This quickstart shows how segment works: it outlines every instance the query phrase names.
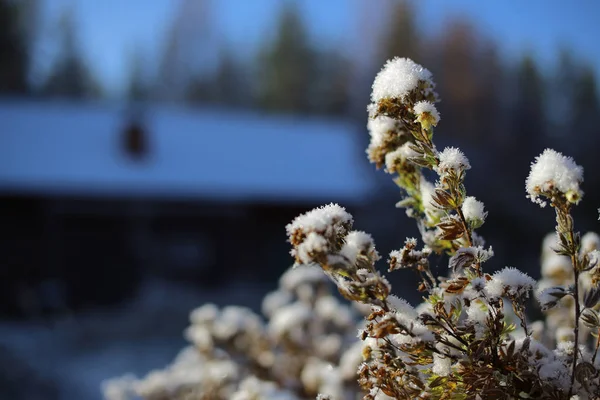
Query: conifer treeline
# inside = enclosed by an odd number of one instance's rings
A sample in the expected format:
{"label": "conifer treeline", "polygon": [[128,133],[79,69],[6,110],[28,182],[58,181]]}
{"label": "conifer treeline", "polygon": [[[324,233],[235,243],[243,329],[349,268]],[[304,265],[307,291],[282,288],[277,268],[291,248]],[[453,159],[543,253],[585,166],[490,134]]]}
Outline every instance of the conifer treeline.
{"label": "conifer treeline", "polygon": [[[417,20],[415,2],[389,1],[390,8],[384,11],[388,23],[355,27],[364,39],[358,51],[315,43],[295,2],[286,2],[273,29],[255,53],[226,44],[214,25],[210,1],[182,0],[164,40],[157,40],[161,56],[153,62],[139,49],[130,49],[128,70],[129,82],[124,91],[129,99],[136,101],[174,101],[200,107],[208,105],[262,110],[273,113],[317,114],[344,117],[364,127],[366,113],[363,106],[369,95],[372,77],[385,60],[395,56],[406,56],[430,67],[445,100],[437,106],[443,117],[443,137],[464,147],[477,146],[481,149],[494,149],[490,154],[478,154],[489,167],[477,169],[498,172],[494,177],[496,196],[486,196],[485,177],[471,176],[480,184],[474,186],[474,195],[489,199],[486,203],[498,221],[490,224],[514,232],[508,224],[514,223],[516,212],[509,205],[522,200],[522,191],[503,188],[518,188],[529,167],[529,161],[545,147],[552,147],[574,157],[590,172],[597,165],[596,152],[600,145],[600,106],[596,75],[592,65],[576,57],[567,49],[557,50],[557,68],[541,70],[532,54],[523,54],[520,60],[502,58],[497,44],[477,31],[468,20],[451,20],[436,37],[424,36]],[[39,18],[39,0],[0,0],[0,95],[33,95],[45,97],[96,98],[103,95],[102,85],[83,55],[74,14],[67,9],[56,23],[56,58],[50,61],[48,73],[36,82],[31,79]],[[600,199],[600,174],[589,173],[585,178],[584,190],[591,198]],[[580,211],[588,216],[595,215],[598,204],[588,200]],[[553,228],[532,223],[538,236]],[[531,224],[532,215],[516,215],[523,224]]]}

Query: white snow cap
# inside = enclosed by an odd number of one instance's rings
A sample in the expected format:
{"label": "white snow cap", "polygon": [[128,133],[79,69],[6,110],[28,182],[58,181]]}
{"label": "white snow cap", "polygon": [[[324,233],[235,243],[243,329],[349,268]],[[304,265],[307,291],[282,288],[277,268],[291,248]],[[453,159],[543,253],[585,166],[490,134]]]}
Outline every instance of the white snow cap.
{"label": "white snow cap", "polygon": [[434,354],[433,359],[433,363],[432,372],[439,376],[448,376],[451,372],[452,359],[449,357],[445,357],[438,354]]}
{"label": "white snow cap", "polygon": [[269,332],[276,337],[278,337],[286,333],[289,333],[299,338],[302,334],[300,327],[307,322],[313,317],[313,312],[307,305],[297,302],[280,308],[271,318],[269,324]]}
{"label": "white snow cap", "polygon": [[222,340],[228,340],[240,332],[261,332],[263,324],[261,318],[248,308],[240,306],[227,306],[223,308],[219,318],[214,323],[213,331],[212,332],[215,337]]}
{"label": "white snow cap", "polygon": [[442,211],[436,207],[433,201],[433,195],[435,192],[435,186],[430,182],[423,176],[421,175],[420,188],[422,203],[426,216],[428,223],[430,223],[434,221],[436,217],[442,214]]}
{"label": "white snow cap", "polygon": [[368,255],[372,250],[375,258],[376,259],[380,258],[375,250],[375,245],[371,235],[361,231],[352,231],[346,236],[345,241],[340,253],[348,259],[352,263],[356,262],[357,256],[363,252]]}
{"label": "white snow cap", "polygon": [[421,114],[426,113],[430,114],[433,119],[433,125],[436,125],[440,119],[440,115],[436,108],[434,104],[428,101],[418,101],[414,106],[414,112],[417,116]]}
{"label": "white snow cap", "polygon": [[581,251],[585,253],[595,250],[600,250],[600,236],[596,233],[590,231],[583,235],[581,239]]}
{"label": "white snow cap", "polygon": [[489,295],[497,297],[503,296],[505,293],[509,295],[516,296],[524,295],[528,296],[528,292],[534,288],[536,281],[532,278],[518,269],[511,267],[505,267],[505,268],[497,272],[493,275],[491,280],[486,283],[486,290]]}
{"label": "white snow cap", "polygon": [[377,75],[372,86],[373,91],[371,97],[373,102],[377,102],[385,98],[403,98],[411,91],[417,88],[419,81],[425,81],[429,82],[433,85],[431,72],[422,66],[407,58],[401,58],[397,57],[387,61],[383,68]]}
{"label": "white snow cap", "polygon": [[537,203],[544,207],[546,203],[538,197],[543,193],[554,189],[565,194],[569,192],[575,193],[579,199],[583,194],[579,187],[583,180],[583,168],[575,163],[573,159],[551,149],[546,149],[541,155],[537,156],[534,162],[532,162],[530,173],[526,180],[526,184],[527,198],[530,198],[532,202]]}
{"label": "white snow cap", "polygon": [[488,317],[488,310],[483,306],[481,302],[473,301],[466,309],[468,320],[475,324],[478,324],[483,326],[486,322]]}
{"label": "white snow cap", "polygon": [[101,385],[104,397],[105,400],[127,400],[133,398],[135,394],[134,388],[137,381],[137,378],[133,375],[129,374],[124,376],[110,379],[103,381]]}
{"label": "white snow cap", "polygon": [[394,169],[397,163],[401,163],[403,159],[403,156],[402,147],[400,147],[395,150],[386,154],[385,157],[385,164],[386,166],[385,171],[388,173],[394,173]]}
{"label": "white snow cap", "polygon": [[557,253],[548,253],[548,255],[543,258],[541,268],[541,273],[544,278],[559,280],[571,278],[573,273],[571,261],[569,257],[556,254]]}
{"label": "white snow cap", "polygon": [[410,320],[411,319],[416,319],[418,316],[418,314],[412,305],[405,300],[394,295],[389,295],[387,299],[392,309],[397,313],[401,314]]}
{"label": "white snow cap", "polygon": [[295,254],[302,263],[307,265],[313,263],[313,255],[319,253],[326,253],[328,249],[327,245],[328,243],[326,239],[322,236],[314,232],[309,232],[306,237],[304,241],[299,245]]}
{"label": "white snow cap", "polygon": [[478,291],[478,292],[484,290],[485,286],[487,282],[485,278],[481,277],[476,277],[471,280],[470,283],[473,290]]}
{"label": "white snow cap", "polygon": [[462,169],[463,170],[467,170],[471,168],[469,161],[462,151],[460,149],[453,147],[446,147],[443,151],[438,154],[440,160],[439,164],[436,168],[436,172],[440,173],[451,170],[457,171]]}
{"label": "white snow cap", "polygon": [[386,154],[385,159],[386,168],[386,172],[391,173],[395,173],[394,169],[397,163],[400,163],[404,160],[411,158],[417,158],[421,155],[412,149],[413,143],[407,142],[395,150]]}
{"label": "white snow cap", "polygon": [[[280,289],[275,291],[268,293],[263,299],[261,308],[264,315],[270,318],[278,309],[285,306],[289,304],[293,301],[293,297],[291,293],[283,289]],[[296,268],[302,268],[300,265]]]}
{"label": "white snow cap", "polygon": [[315,285],[321,282],[328,282],[328,279],[321,268],[304,265],[301,265],[287,270],[281,277],[279,281],[280,286],[286,290],[293,291],[304,284]]}
{"label": "white snow cap", "polygon": [[395,130],[397,125],[397,121],[389,117],[385,116],[379,116],[375,118],[369,118],[367,125],[367,128],[371,137],[371,145],[375,147],[380,146],[383,142],[384,138],[390,133],[388,132]]}
{"label": "white snow cap", "polygon": [[337,204],[331,203],[331,204],[316,208],[295,218],[291,223],[286,226],[286,229],[289,236],[292,236],[297,229],[301,229],[308,233],[312,231],[322,233],[327,231],[332,228],[336,229],[339,224],[351,224],[353,220],[352,216],[342,207]]}
{"label": "white snow cap", "polygon": [[263,381],[253,376],[249,376],[240,383],[238,391],[231,396],[231,400],[249,400],[265,398],[276,400],[297,400],[297,397],[293,394],[284,390],[278,389],[274,382]]}
{"label": "white snow cap", "polygon": [[212,323],[218,318],[219,314],[219,309],[215,304],[209,303],[195,309],[190,313],[190,322],[193,324],[201,324]]}
{"label": "white snow cap", "polygon": [[465,198],[462,207],[462,211],[467,221],[473,226],[478,227],[482,225],[486,218],[488,213],[484,209],[484,204],[473,196],[469,196]]}

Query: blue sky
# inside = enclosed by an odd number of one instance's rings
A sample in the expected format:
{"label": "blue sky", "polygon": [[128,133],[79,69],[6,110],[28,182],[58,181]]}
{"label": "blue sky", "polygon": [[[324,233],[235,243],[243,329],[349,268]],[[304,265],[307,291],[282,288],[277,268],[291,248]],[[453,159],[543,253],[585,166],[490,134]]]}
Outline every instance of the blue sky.
{"label": "blue sky", "polygon": [[[420,0],[416,2],[418,22],[425,35],[435,35],[452,17],[463,16],[472,20],[478,30],[498,43],[502,53],[510,58],[529,50],[546,65],[551,66],[555,59],[557,49],[561,46],[570,48],[575,54],[593,63],[600,73],[600,54],[598,42],[600,38],[600,2],[593,0],[529,0],[525,1],[513,0]],[[75,10],[80,30],[80,38],[90,65],[102,80],[111,94],[117,94],[125,79],[129,53],[137,46],[151,59],[157,57],[163,44],[164,35],[182,0],[42,0],[47,27],[45,36],[51,43],[53,22],[64,8],[70,6]],[[392,0],[299,0],[314,41],[324,45],[342,47],[350,54],[355,54],[356,45],[367,33],[368,25],[381,19],[385,4]],[[219,40],[242,52],[254,49],[260,41],[271,36],[278,11],[284,0],[212,0],[212,22]],[[50,59],[51,49],[42,45],[42,61]]]}

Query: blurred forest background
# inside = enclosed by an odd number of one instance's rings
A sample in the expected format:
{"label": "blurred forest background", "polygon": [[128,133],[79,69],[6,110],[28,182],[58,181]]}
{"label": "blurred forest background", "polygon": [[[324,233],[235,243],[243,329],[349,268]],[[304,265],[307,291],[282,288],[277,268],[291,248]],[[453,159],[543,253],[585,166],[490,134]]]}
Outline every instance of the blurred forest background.
{"label": "blurred forest background", "polygon": [[[598,229],[597,209],[600,205],[600,178],[597,155],[600,144],[600,109],[597,66],[567,45],[556,47],[553,62],[539,61],[534,48],[506,58],[499,43],[480,29],[469,16],[455,13],[433,30],[421,16],[417,2],[393,1],[348,1],[358,18],[345,40],[326,40],[313,34],[298,1],[278,2],[276,22],[268,28],[257,46],[240,47],[229,42],[219,29],[214,0],[184,0],[173,2],[174,14],[164,33],[157,28],[155,49],[132,45],[122,56],[127,62],[122,85],[104,82],[87,56],[74,3],[63,8],[55,19],[43,23],[44,0],[0,0],[0,99],[3,104],[63,104],[120,104],[126,109],[143,110],[150,105],[176,107],[190,112],[221,113],[234,117],[248,115],[266,120],[292,116],[298,120],[339,121],[353,128],[347,132],[358,145],[354,158],[375,185],[368,195],[349,204],[358,228],[372,233],[382,255],[402,245],[405,235],[417,236],[413,222],[393,206],[400,197],[389,176],[369,165],[363,150],[368,143],[366,107],[373,78],[386,60],[395,56],[410,57],[432,71],[442,100],[438,108],[443,116],[434,138],[439,148],[450,144],[462,148],[474,167],[467,175],[467,190],[485,203],[490,216],[480,231],[497,253],[491,267],[517,266],[539,278],[538,256],[543,236],[554,228],[554,218],[550,210],[541,210],[525,199],[524,184],[532,159],[548,146],[574,157],[585,169],[585,197],[574,213],[581,232]],[[44,194],[25,194],[2,188],[2,311],[5,318],[32,321],[43,326],[7,323],[0,329],[0,341],[6,354],[0,366],[0,394],[10,393],[10,399],[57,398],[84,398],[99,380],[125,372],[124,365],[141,373],[164,363],[182,341],[171,337],[184,328],[186,313],[200,301],[246,304],[257,308],[262,294],[274,287],[276,279],[290,263],[283,225],[297,214],[327,200],[282,201],[270,199],[259,204],[226,206],[232,210],[252,209],[248,220],[250,236],[267,237],[273,247],[248,246],[243,257],[215,261],[212,273],[184,274],[151,271],[163,281],[177,281],[176,285],[193,283],[189,297],[167,306],[181,286],[152,283],[145,285],[150,263],[103,255],[122,252],[118,243],[103,241],[94,248],[102,257],[86,254],[72,270],[57,262],[50,270],[37,246],[35,227],[43,227],[50,237],[58,237],[41,214],[32,214],[30,208],[51,200],[70,207],[76,196],[66,193],[60,199]],[[93,363],[89,377],[65,389],[45,368],[28,364],[31,340],[51,344],[61,335],[75,335],[86,350],[94,341],[89,337],[107,336],[105,329],[125,344],[117,352],[101,346],[104,358],[71,364],[71,372]],[[137,348],[149,330],[165,340]],[[39,375],[40,384],[22,387],[23,376]],[[86,278],[92,268],[107,272],[104,278]],[[176,319],[166,324],[157,323],[159,311]],[[164,229],[181,229],[181,221],[166,220]],[[75,252],[75,245],[67,240],[57,244],[67,252]],[[130,313],[110,314],[104,307],[111,304]],[[20,357],[24,372],[14,373],[15,359]],[[58,354],[51,353],[45,366],[56,365]],[[133,299],[139,292],[151,292],[147,300]],[[227,245],[237,248],[244,239],[232,239]],[[155,204],[157,199],[148,198],[133,204]],[[9,173],[10,165],[0,162],[0,172]],[[192,267],[206,271],[197,261],[191,261]],[[197,220],[181,211],[192,225]],[[215,209],[222,203],[218,199],[209,205]],[[0,120],[0,135],[4,135],[5,123]],[[444,272],[444,259],[439,260],[439,271]],[[231,285],[243,289],[231,295]],[[273,225],[263,225],[263,218],[271,219]],[[404,295],[415,302],[417,293]],[[136,326],[125,333],[124,324]],[[75,268],[87,268],[87,272],[73,272]],[[148,352],[158,355],[140,360]],[[150,303],[147,314],[139,309]],[[531,24],[545,23],[532,17]],[[399,285],[399,292],[412,293]],[[94,317],[81,317],[81,310]],[[169,207],[180,208],[178,201]]]}

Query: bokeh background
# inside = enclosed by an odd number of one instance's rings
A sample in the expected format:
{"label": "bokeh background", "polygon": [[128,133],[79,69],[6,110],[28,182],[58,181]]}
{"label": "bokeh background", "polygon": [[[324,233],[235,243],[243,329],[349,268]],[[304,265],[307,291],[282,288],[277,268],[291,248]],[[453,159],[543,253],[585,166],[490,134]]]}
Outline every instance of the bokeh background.
{"label": "bokeh background", "polygon": [[[100,399],[100,381],[129,372],[142,375],[169,362],[184,344],[182,334],[189,310],[206,302],[245,305],[259,311],[262,295],[276,287],[278,276],[291,264],[284,226],[298,214],[326,202],[339,202],[355,215],[355,227],[373,233],[381,254],[401,247],[405,237],[418,235],[413,222],[394,206],[400,195],[389,176],[369,165],[364,150],[368,142],[366,107],[373,78],[385,60],[393,56],[408,56],[432,70],[442,99],[439,107],[442,117],[435,139],[438,146],[455,145],[464,150],[474,168],[467,174],[467,191],[485,202],[490,217],[480,231],[497,252],[490,268],[514,265],[539,278],[538,255],[542,238],[554,225],[551,209],[541,210],[525,198],[524,183],[531,160],[547,146],[573,156],[585,169],[585,197],[575,214],[580,231],[598,230],[600,122],[598,80],[600,69],[600,3],[592,0],[558,1],[391,0],[0,0],[0,399]],[[390,277],[399,295],[415,302],[419,298],[407,276],[399,272]],[[444,274],[447,260],[438,258],[436,270]]]}

